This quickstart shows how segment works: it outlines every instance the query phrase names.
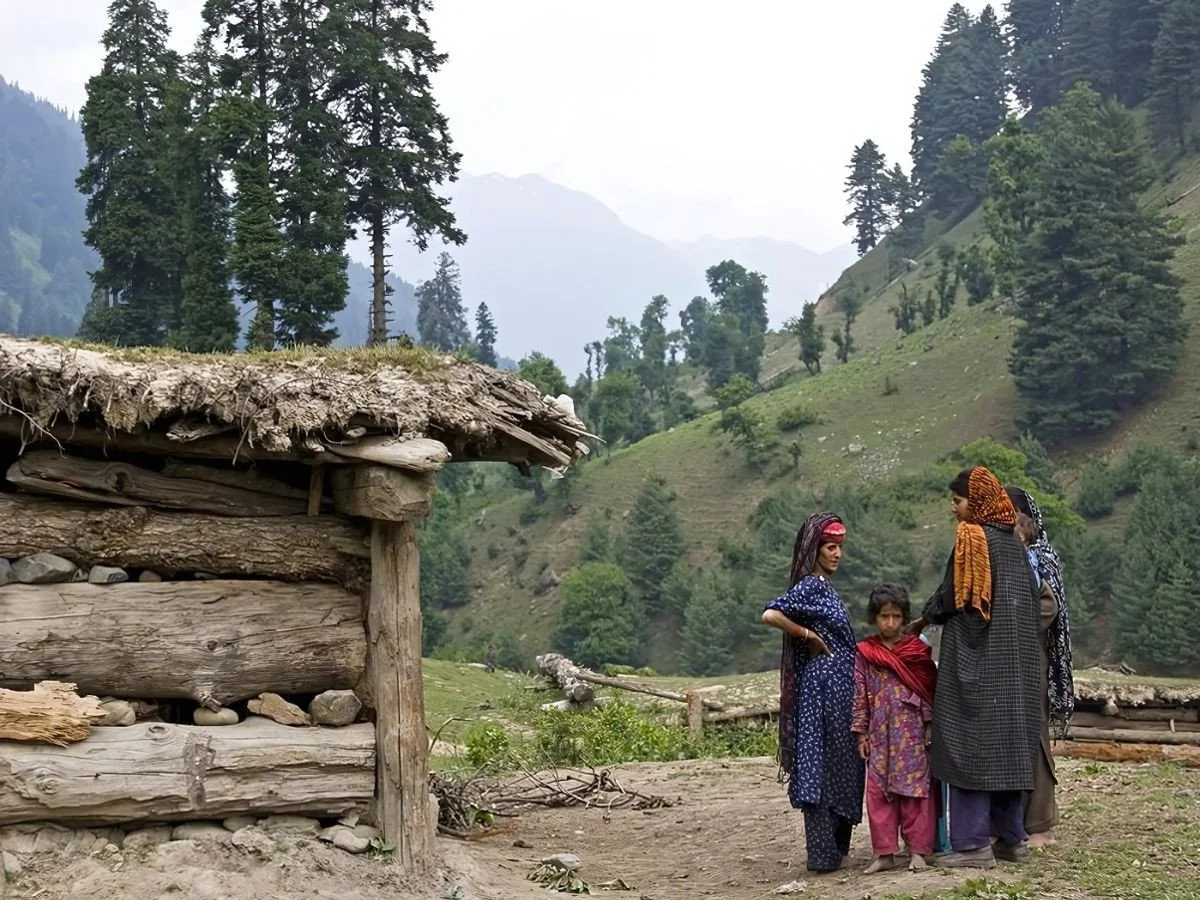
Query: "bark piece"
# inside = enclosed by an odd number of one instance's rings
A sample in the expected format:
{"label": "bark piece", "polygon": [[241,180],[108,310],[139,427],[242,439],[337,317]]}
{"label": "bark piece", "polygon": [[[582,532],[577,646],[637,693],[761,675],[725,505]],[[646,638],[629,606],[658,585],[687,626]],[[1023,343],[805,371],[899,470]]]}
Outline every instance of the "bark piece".
{"label": "bark piece", "polygon": [[106,713],[96,696],[80,697],[74,684],[48,680],[35,685],[31,691],[17,691],[0,689],[0,740],[48,743],[63,747],[87,739],[92,725],[104,720]]}
{"label": "bark piece", "polygon": [[292,726],[304,726],[312,724],[312,719],[300,708],[274,693],[267,692],[248,702],[248,708],[251,713],[265,717],[283,725]]}

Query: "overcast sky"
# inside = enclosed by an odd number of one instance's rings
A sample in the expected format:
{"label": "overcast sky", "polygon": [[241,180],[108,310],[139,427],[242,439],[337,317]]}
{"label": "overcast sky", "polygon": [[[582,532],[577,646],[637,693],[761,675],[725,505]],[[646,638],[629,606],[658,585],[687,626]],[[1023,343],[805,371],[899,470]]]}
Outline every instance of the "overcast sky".
{"label": "overcast sky", "polygon": [[[912,100],[950,0],[628,0],[438,0],[431,22],[434,39],[451,58],[435,85],[468,173],[537,174],[598,197],[631,225],[659,238],[689,240],[708,234],[726,238],[767,235],[823,251],[849,241],[841,183],[854,144],[873,136],[891,160],[907,160]],[[0,76],[74,111],[82,104],[86,79],[99,67],[107,3],[102,0],[0,0]],[[201,0],[159,0],[170,13],[176,47],[189,49],[198,30]]]}

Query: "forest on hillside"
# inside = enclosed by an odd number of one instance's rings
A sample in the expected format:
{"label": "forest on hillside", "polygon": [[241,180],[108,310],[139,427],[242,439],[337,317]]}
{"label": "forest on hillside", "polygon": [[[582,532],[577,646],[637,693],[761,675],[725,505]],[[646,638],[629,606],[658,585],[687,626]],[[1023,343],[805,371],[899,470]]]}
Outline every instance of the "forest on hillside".
{"label": "forest on hillside", "polygon": [[[586,420],[607,441],[600,457],[715,408],[712,424],[752,477],[779,485],[751,516],[751,540],[722,539],[720,547],[688,546],[670,476],[650,476],[621,521],[591,508],[577,558],[555,589],[560,599],[555,647],[592,665],[644,665],[701,675],[760,667],[776,653],[754,626],[763,597],[776,593],[799,513],[820,503],[842,511],[857,539],[841,578],[848,596],[860,597],[877,580],[892,580],[916,589],[923,571],[940,568],[947,546],[920,551],[912,531],[921,512],[938,503],[956,466],[983,462],[1035,494],[1067,567],[1079,660],[1118,658],[1153,671],[1200,671],[1200,654],[1181,606],[1199,612],[1200,581],[1187,540],[1172,540],[1147,524],[1161,516],[1190,530],[1194,517],[1181,511],[1200,476],[1193,445],[1172,452],[1140,447],[1086,469],[1082,485],[1064,488],[1048,451],[1102,432],[1158,395],[1179,366],[1187,330],[1176,255],[1186,241],[1168,208],[1147,200],[1150,189],[1200,150],[1200,5],[1188,0],[1011,0],[1002,16],[990,5],[976,17],[958,3],[949,9],[912,107],[912,168],[887,160],[871,139],[855,148],[845,183],[860,251],[883,257],[880,282],[845,277],[822,303],[785,324],[786,339],[808,378],[838,378],[831,366],[857,357],[856,322],[865,306],[930,253],[936,276],[921,294],[902,283],[891,314],[901,335],[931,329],[964,305],[1001,308],[1018,320],[1008,363],[1019,401],[1013,432],[1024,435],[1016,447],[978,441],[914,474],[874,483],[786,486],[804,468],[804,429],[820,419],[820,410],[799,403],[766,420],[752,399],[776,386],[761,374],[768,334],[761,315],[767,280],[729,260],[707,270],[711,296],[694,298],[671,329],[664,298],[652,298],[640,322],[610,319],[608,335],[587,346],[589,366],[570,391]],[[477,487],[470,479],[456,479],[428,530],[445,550],[460,541],[454,572],[435,563],[425,574],[429,646],[448,640],[442,616],[468,597],[467,532],[453,512]],[[531,481],[521,523],[576,515],[571,479]],[[513,633],[477,629],[451,637],[450,652],[478,653],[489,640],[518,655]],[[522,365],[522,373],[553,393],[568,384],[551,359],[541,358]],[[968,245],[956,246],[941,237],[978,209],[984,225]],[[1111,513],[1120,502],[1130,513],[1126,532],[1114,536],[1086,525]],[[678,637],[667,651],[658,637],[666,632]],[[698,572],[696,558],[718,559]]]}

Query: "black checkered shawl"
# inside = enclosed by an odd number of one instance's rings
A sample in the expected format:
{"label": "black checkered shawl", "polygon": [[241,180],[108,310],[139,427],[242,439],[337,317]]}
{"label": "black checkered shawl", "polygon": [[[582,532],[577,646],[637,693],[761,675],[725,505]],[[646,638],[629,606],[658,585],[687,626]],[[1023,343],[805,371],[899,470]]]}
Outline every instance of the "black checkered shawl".
{"label": "black checkered shawl", "polygon": [[931,625],[943,625],[934,705],[932,761],[935,778],[964,790],[996,792],[1033,790],[1033,756],[1040,748],[1041,722],[1039,640],[1040,595],[1023,545],[1010,528],[984,525],[992,573],[992,610],[989,622],[971,607],[962,612],[955,610],[952,556],[943,583],[927,603],[923,615]]}

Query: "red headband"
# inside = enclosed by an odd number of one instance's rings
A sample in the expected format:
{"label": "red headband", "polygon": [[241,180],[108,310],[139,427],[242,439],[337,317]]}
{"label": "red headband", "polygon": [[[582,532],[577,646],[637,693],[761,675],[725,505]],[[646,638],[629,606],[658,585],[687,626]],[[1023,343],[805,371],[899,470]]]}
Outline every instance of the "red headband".
{"label": "red headband", "polygon": [[821,533],[821,543],[843,544],[846,536],[846,527],[841,523],[835,521],[826,526]]}

